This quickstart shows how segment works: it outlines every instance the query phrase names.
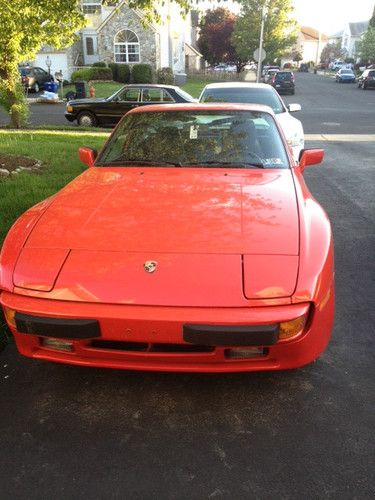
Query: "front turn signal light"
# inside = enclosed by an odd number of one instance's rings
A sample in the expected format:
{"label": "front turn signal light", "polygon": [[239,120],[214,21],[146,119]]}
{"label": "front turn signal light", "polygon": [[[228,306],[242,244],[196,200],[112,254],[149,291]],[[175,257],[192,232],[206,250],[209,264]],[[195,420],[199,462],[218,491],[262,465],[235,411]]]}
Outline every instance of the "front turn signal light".
{"label": "front turn signal light", "polygon": [[13,327],[16,328],[15,317],[16,311],[7,307],[4,307],[4,314],[8,324]]}
{"label": "front turn signal light", "polygon": [[69,105],[68,105],[66,109],[67,109],[67,112],[72,113],[73,111],[73,106]]}
{"label": "front turn signal light", "polygon": [[306,315],[294,319],[286,322],[281,322],[279,326],[279,340],[286,340],[295,336],[302,332],[305,326],[307,317]]}

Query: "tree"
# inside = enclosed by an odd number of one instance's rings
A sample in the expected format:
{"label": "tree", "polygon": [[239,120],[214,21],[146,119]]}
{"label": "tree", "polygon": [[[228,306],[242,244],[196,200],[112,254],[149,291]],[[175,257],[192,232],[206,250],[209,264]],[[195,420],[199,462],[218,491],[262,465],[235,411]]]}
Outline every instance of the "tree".
{"label": "tree", "polygon": [[235,64],[237,67],[237,72],[240,72],[246,62],[241,60],[237,55],[234,47],[231,43],[231,37],[233,32],[236,16],[228,10],[224,8],[219,8],[212,10],[208,10],[206,14],[202,19],[199,25],[200,31],[200,35],[197,43],[200,51],[207,62],[212,65],[223,62]]}
{"label": "tree", "polygon": [[360,55],[362,61],[369,63],[375,63],[375,28],[369,26],[362,39],[359,44],[358,51]]}
{"label": "tree", "polygon": [[19,80],[18,64],[25,61],[34,59],[36,54],[43,44],[48,44],[57,48],[69,45],[74,41],[74,32],[84,25],[84,18],[78,9],[76,0],[59,0],[59,2],[52,2],[48,0],[0,0],[0,91],[1,105],[6,108],[10,115],[12,127],[20,127],[25,116],[27,108]]}
{"label": "tree", "polygon": [[271,62],[281,57],[291,49],[296,41],[297,22],[292,18],[293,7],[292,0],[241,0],[242,6],[241,15],[237,19],[232,37],[232,42],[238,55],[243,59],[248,60],[252,59],[254,50],[259,47],[261,20],[263,6],[266,6],[266,17],[264,25],[263,47],[267,54],[267,60]]}
{"label": "tree", "polygon": [[301,52],[297,50],[295,50],[290,54],[290,58],[294,61],[298,63],[303,60],[303,56]]}
{"label": "tree", "polygon": [[374,28],[375,28],[375,7],[374,5],[373,13],[371,19],[369,21],[369,27]]}
{"label": "tree", "polygon": [[336,43],[329,43],[321,50],[320,61],[322,63],[327,64],[332,61],[339,58],[343,57],[343,52],[340,44]]}

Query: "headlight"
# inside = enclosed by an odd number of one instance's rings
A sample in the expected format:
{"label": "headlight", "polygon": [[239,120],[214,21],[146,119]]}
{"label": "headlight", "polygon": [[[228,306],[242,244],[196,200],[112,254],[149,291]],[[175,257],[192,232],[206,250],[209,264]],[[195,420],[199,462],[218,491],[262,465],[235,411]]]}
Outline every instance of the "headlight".
{"label": "headlight", "polygon": [[67,105],[67,112],[72,113],[73,111],[73,106],[69,105]]}

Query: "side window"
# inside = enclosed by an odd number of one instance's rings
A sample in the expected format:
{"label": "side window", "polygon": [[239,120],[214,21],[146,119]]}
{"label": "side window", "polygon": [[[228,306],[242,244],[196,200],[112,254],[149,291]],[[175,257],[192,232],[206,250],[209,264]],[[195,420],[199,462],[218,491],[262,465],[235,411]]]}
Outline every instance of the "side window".
{"label": "side window", "polygon": [[166,91],[164,90],[162,90],[162,101],[165,102],[175,102],[171,95]]}
{"label": "side window", "polygon": [[133,89],[128,89],[124,91],[120,96],[119,94],[119,99],[120,101],[137,102],[139,97],[139,90],[135,88],[131,88]]}

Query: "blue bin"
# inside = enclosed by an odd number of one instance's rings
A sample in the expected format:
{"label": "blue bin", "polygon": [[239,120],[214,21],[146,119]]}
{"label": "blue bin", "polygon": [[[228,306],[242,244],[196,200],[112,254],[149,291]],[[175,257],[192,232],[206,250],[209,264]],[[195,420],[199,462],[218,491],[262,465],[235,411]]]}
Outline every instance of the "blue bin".
{"label": "blue bin", "polygon": [[45,82],[44,85],[44,90],[50,92],[52,92],[56,93],[58,89],[59,84],[56,82],[50,81],[52,82]]}

